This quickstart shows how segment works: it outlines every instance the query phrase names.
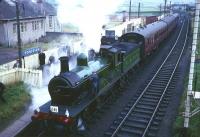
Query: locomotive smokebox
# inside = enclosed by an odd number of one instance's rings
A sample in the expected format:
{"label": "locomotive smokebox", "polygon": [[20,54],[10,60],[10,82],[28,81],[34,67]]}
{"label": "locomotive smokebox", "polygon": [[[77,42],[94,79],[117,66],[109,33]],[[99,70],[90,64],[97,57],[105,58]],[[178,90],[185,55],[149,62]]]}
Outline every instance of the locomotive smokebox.
{"label": "locomotive smokebox", "polygon": [[61,66],[60,65],[61,69],[61,72],[59,73],[64,73],[69,71],[69,65],[68,61],[69,63],[69,58],[66,56],[61,57],[59,58]]}

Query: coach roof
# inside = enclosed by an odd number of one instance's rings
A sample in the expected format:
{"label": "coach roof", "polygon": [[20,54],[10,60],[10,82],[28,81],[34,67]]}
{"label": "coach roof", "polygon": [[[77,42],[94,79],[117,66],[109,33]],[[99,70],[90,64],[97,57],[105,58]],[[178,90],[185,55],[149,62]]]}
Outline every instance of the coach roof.
{"label": "coach roof", "polygon": [[147,25],[134,31],[133,32],[133,33],[137,33],[141,35],[146,38],[148,38],[152,36],[158,31],[162,28],[168,27],[167,26],[167,24],[174,20],[177,16],[177,14],[172,14],[174,15],[169,15],[160,20],[153,23]]}

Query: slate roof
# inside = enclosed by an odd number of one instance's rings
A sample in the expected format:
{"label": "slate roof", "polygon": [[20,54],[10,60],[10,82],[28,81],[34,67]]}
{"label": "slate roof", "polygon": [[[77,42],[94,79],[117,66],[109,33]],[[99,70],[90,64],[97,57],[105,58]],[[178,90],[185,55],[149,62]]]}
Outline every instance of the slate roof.
{"label": "slate roof", "polygon": [[[44,2],[43,3],[43,10],[41,10],[41,6],[39,4],[35,3],[30,0],[22,0],[19,5],[20,11],[20,19],[31,18],[46,17],[44,16],[51,15],[56,15],[56,10],[51,4]],[[16,8],[14,3],[9,0],[2,0],[0,3],[0,20],[15,20],[16,18]]]}

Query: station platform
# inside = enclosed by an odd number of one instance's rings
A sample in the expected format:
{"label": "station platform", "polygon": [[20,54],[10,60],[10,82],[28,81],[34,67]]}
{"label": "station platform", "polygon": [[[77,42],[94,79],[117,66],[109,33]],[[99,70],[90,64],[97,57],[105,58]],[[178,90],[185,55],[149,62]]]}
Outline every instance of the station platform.
{"label": "station platform", "polygon": [[[32,87],[30,91],[31,97],[32,95],[32,100],[30,104],[28,105],[26,110],[21,114],[21,116],[9,124],[6,128],[1,131],[0,132],[0,137],[14,137],[19,133],[28,125],[31,123],[31,117],[33,114],[35,109],[42,105],[50,100],[50,97],[48,93],[48,89],[47,86],[45,86],[41,88],[34,88]],[[39,98],[42,96],[44,98]]]}
{"label": "station platform", "polygon": [[15,48],[8,48],[0,47],[0,65],[10,62],[17,59],[18,55],[18,50]]}
{"label": "station platform", "polygon": [[0,137],[14,137],[23,129],[31,122],[30,114],[31,116],[33,113],[33,111],[29,109],[28,109],[21,117],[12,123],[5,129],[1,132],[0,133]]}

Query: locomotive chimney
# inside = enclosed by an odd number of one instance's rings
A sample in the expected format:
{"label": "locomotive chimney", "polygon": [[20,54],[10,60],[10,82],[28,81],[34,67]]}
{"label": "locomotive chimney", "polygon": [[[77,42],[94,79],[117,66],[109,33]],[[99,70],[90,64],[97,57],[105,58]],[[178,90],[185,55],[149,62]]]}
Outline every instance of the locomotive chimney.
{"label": "locomotive chimney", "polygon": [[60,63],[61,65],[60,64],[61,70],[60,74],[61,73],[64,73],[69,71],[69,63],[68,65],[69,58],[67,56],[64,56],[59,58],[60,59]]}

